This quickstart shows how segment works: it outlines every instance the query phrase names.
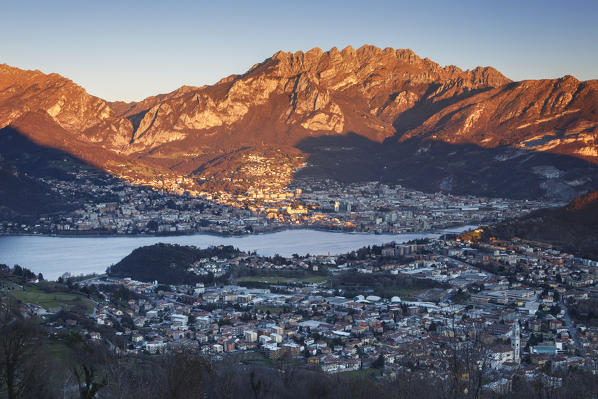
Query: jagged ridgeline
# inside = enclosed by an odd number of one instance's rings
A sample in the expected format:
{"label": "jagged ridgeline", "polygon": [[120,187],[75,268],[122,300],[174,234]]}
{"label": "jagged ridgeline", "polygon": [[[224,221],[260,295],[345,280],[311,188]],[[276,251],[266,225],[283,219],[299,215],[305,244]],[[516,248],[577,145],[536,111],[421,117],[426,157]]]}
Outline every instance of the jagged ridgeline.
{"label": "jagged ridgeline", "polygon": [[351,48],[289,53],[279,52],[242,74],[229,76],[210,86],[194,87],[188,86],[135,103],[110,102],[89,95],[84,89],[60,75],[0,66],[0,128],[8,126],[41,145],[60,149],[130,182],[174,190],[244,193],[249,190],[281,191],[299,177],[330,177],[343,181],[379,180],[425,190],[520,198],[569,199],[595,188],[598,177],[596,135],[598,131],[598,81],[581,82],[570,76],[554,79],[513,82],[490,66],[464,71],[455,66],[442,66],[409,50],[364,46],[356,50]]}

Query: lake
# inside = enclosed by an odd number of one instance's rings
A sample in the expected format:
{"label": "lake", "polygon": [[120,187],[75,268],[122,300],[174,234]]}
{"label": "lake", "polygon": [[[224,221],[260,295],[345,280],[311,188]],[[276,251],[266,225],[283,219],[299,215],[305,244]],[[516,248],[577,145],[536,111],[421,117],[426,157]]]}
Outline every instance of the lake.
{"label": "lake", "polygon": [[[244,251],[256,251],[259,255],[271,256],[275,254],[288,257],[295,253],[302,255],[307,254],[341,254],[369,245],[378,245],[393,241],[400,243],[419,238],[434,238],[440,235],[435,233],[400,234],[396,235],[388,234],[376,235],[372,234],[329,232],[305,229],[298,229],[265,234],[225,237],[204,234],[160,237],[150,236],[73,237],[33,236],[0,236],[0,262],[12,266],[16,263],[37,273],[41,272],[46,279],[54,280],[66,272],[74,274],[104,273],[107,267],[116,263],[129,254],[136,248],[157,243],[172,243],[184,245],[192,245],[202,248],[212,245],[232,245]],[[453,230],[445,230],[450,232],[462,231],[473,226],[467,226]]]}

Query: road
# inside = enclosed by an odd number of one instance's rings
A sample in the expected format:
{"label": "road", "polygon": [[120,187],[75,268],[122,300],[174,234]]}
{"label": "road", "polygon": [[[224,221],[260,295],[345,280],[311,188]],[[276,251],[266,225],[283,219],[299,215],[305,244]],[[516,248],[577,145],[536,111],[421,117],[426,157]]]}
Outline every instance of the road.
{"label": "road", "polygon": [[574,325],[569,313],[568,309],[564,302],[561,300],[559,303],[562,308],[563,308],[565,312],[564,319],[572,339],[573,339],[578,349],[581,356],[584,356],[585,352],[583,346],[580,341],[577,329]]}

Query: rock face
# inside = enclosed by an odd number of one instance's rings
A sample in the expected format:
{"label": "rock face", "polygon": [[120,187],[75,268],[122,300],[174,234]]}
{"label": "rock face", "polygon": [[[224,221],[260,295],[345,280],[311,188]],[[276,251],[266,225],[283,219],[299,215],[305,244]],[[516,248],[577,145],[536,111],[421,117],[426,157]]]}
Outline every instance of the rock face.
{"label": "rock face", "polygon": [[82,137],[87,141],[98,143],[111,147],[126,144],[122,139],[132,132],[132,124],[125,119],[118,118],[108,103],[101,99],[90,95],[82,88],[71,81],[56,74],[46,75],[38,71],[25,71],[5,65],[0,65],[0,128],[11,124],[31,112],[43,113],[47,115],[59,126],[67,132],[77,137]]}
{"label": "rock face", "polygon": [[[438,142],[453,146],[474,145],[484,149],[506,149],[492,156],[508,158],[513,151],[551,153],[587,160],[592,165],[598,162],[596,139],[598,124],[598,81],[579,82],[572,77],[550,80],[513,82],[491,67],[479,67],[466,72],[454,66],[443,67],[408,50],[364,46],[356,50],[351,47],[323,51],[319,48],[297,53],[278,52],[241,75],[232,75],[211,86],[195,87],[185,86],[171,93],[151,97],[136,103],[108,102],[90,95],[71,81],[56,74],[46,75],[38,71],[24,71],[4,65],[0,65],[0,127],[16,126],[30,139],[68,152],[124,178],[141,182],[156,176],[131,176],[132,170],[151,169],[162,175],[200,179],[202,171],[210,170],[211,187],[218,187],[213,176],[226,176],[227,181],[248,180],[250,171],[237,175],[214,169],[214,165],[238,164],[248,152],[255,154],[266,148],[268,154],[284,154],[287,171],[298,167],[314,155],[308,147],[315,151],[332,138],[338,147],[349,148],[342,143],[355,134],[364,139],[370,153],[365,155],[381,161],[371,167],[368,179],[383,167],[386,174],[396,173],[397,181],[409,182],[402,169],[392,170],[393,156],[404,150],[404,143],[418,142],[416,151],[424,151],[429,142]],[[436,190],[460,187],[452,169],[438,179]],[[578,183],[570,185],[572,195],[588,189],[591,179],[579,184],[578,176],[567,176]],[[529,197],[550,196],[550,190],[545,188]],[[364,146],[354,149],[361,157]]]}
{"label": "rock face", "polygon": [[256,133],[270,144],[293,144],[307,136],[326,134],[341,134],[351,130],[378,141],[396,133],[392,123],[400,114],[414,106],[421,97],[433,102],[474,90],[500,86],[511,81],[492,68],[480,68],[465,72],[453,66],[444,68],[428,60],[422,60],[409,50],[380,49],[372,46],[364,46],[356,51],[350,46],[339,52],[335,47],[326,53],[317,48],[305,52],[289,53],[279,52],[242,75],[229,77],[210,87],[190,88],[147,102],[144,109],[134,105],[122,114],[130,119],[136,113],[141,121],[135,127],[128,151],[136,151],[143,148],[186,139],[198,139],[208,133],[222,136],[221,132],[236,130],[234,144],[245,140],[243,133],[255,137]]}
{"label": "rock face", "polygon": [[598,159],[596,155],[598,126],[597,114],[598,106],[598,81],[581,82],[569,75],[560,79],[517,82],[477,94],[449,106],[429,118],[418,127],[408,132],[400,138],[406,140],[412,137],[424,136],[450,143],[472,143],[485,147],[508,146],[537,151],[546,151],[580,157],[595,163]]}

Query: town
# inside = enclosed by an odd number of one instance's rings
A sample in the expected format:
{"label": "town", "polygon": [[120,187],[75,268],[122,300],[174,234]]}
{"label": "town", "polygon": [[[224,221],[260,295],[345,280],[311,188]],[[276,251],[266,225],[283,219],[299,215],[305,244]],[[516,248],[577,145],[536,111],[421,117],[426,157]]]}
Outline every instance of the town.
{"label": "town", "polygon": [[272,191],[251,190],[241,195],[220,191],[214,193],[186,191],[180,187],[182,183],[157,187],[133,185],[93,169],[82,169],[70,172],[72,179],[40,179],[61,195],[72,200],[72,210],[41,216],[32,221],[0,220],[0,234],[125,235],[149,234],[177,235],[200,233],[235,235],[274,231],[287,228],[308,228],[393,234],[439,230],[456,226],[489,224],[524,215],[536,209],[560,205],[552,202],[487,198],[415,191],[398,186],[390,186],[375,182],[355,184],[341,184],[330,180],[318,181],[310,179],[297,180],[289,189]]}
{"label": "town", "polygon": [[[560,372],[576,367],[595,372],[598,358],[598,327],[587,306],[598,298],[598,262],[575,257],[538,243],[515,241],[478,242],[474,231],[468,234],[364,248],[339,256],[301,256],[268,258],[239,251],[227,256],[212,256],[185,266],[187,272],[196,279],[210,275],[211,283],[167,284],[162,281],[141,281],[111,275],[59,279],[90,297],[93,310],[87,318],[50,317],[54,314],[69,315],[59,310],[28,304],[58,334],[79,334],[87,340],[109,343],[112,348],[124,355],[157,354],[183,350],[218,359],[229,357],[275,366],[283,360],[326,373],[360,372],[371,370],[378,379],[390,380],[405,372],[451,379],[451,373],[459,373],[459,379],[483,382],[483,391],[499,393],[510,392],[514,378],[558,387],[561,382]],[[476,373],[456,370],[452,361],[457,356],[467,357]]]}

